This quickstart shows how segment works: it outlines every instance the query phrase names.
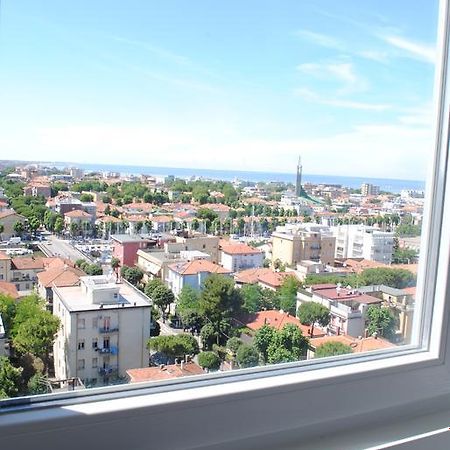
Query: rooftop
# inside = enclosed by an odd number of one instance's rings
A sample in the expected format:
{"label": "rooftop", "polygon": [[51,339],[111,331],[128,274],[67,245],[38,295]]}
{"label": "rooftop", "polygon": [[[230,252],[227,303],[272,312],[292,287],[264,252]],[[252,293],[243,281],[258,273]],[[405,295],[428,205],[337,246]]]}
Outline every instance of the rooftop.
{"label": "rooftop", "polygon": [[[300,328],[304,336],[309,336],[310,327],[300,323],[299,319],[287,313],[276,310],[269,310],[267,311],[261,311],[254,314],[249,317],[245,324],[249,328],[254,331],[257,331],[265,325],[268,325],[278,330],[282,329],[286,324],[293,324]],[[325,332],[318,327],[314,327],[314,337],[324,336]]]}
{"label": "rooftop", "polygon": [[360,339],[356,339],[350,336],[346,335],[340,335],[338,336],[326,336],[314,338],[310,339],[310,347],[316,348],[326,343],[331,342],[339,342],[352,347],[354,353],[363,352],[395,347],[395,345],[386,340],[382,338],[369,337]]}
{"label": "rooftop", "polygon": [[378,298],[374,297],[364,294],[357,289],[353,289],[341,288],[337,286],[329,287],[322,287],[317,285],[310,288],[313,293],[329,300],[337,301],[341,302],[354,301],[361,304],[366,304],[379,303],[382,301]]}
{"label": "rooftop", "polygon": [[222,251],[225,253],[233,255],[239,255],[256,254],[260,254],[264,253],[260,250],[252,247],[246,244],[226,244],[222,246]]}
{"label": "rooftop", "polygon": [[54,286],[58,287],[75,286],[79,284],[81,276],[85,275],[84,272],[79,269],[73,267],[67,266],[57,267],[46,270],[37,274],[38,279],[40,284],[45,287],[49,287]]}
{"label": "rooftop", "polygon": [[0,281],[0,294],[3,294],[11,297],[16,300],[19,296],[19,294],[16,287],[13,283],[5,281]]}
{"label": "rooftop", "polygon": [[205,373],[202,368],[193,362],[183,363],[183,368],[179,365],[174,364],[172,365],[165,365],[161,367],[149,367],[145,368],[129,369],[126,371],[131,383],[134,383],[150,381],[156,381],[181,377],[204,374]]}
{"label": "rooftop", "polygon": [[[54,292],[61,300],[66,307],[71,312],[88,311],[92,311],[100,309],[116,309],[140,307],[150,307],[150,300],[146,296],[131,285],[125,282],[119,283],[115,283],[111,280],[107,284],[111,284],[118,288],[118,294],[117,301],[113,303],[97,304],[92,303],[91,299],[83,292],[82,286],[58,287],[54,288]],[[80,280],[85,283],[91,283],[98,286],[98,282],[102,283],[101,278],[107,278],[103,276],[81,277]]]}
{"label": "rooftop", "polygon": [[222,267],[207,260],[194,260],[190,262],[182,262],[176,263],[169,265],[169,268],[174,271],[181,275],[194,275],[203,272],[215,273],[224,274],[230,274],[230,271]]}
{"label": "rooftop", "polygon": [[124,243],[145,242],[151,242],[151,240],[147,238],[145,238],[139,235],[119,234],[115,234],[111,236],[113,240],[122,244]]}
{"label": "rooftop", "polygon": [[91,218],[92,216],[92,215],[82,210],[74,210],[63,214],[67,217],[74,218]]}

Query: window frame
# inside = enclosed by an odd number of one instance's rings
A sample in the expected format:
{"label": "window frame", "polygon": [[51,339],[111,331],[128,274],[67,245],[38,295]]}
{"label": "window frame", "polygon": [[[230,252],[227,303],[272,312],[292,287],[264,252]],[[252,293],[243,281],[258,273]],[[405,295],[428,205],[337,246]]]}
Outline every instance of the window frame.
{"label": "window frame", "polygon": [[[450,298],[450,266],[449,262],[450,234],[442,231],[450,229],[450,191],[448,155],[449,143],[450,90],[448,59],[450,22],[449,9],[450,0],[441,0],[439,9],[438,48],[439,59],[436,68],[436,124],[436,150],[427,188],[427,206],[424,213],[423,239],[425,250],[420,257],[420,271],[417,291],[432,301],[416,302],[415,314],[423,320],[414,319],[413,334],[416,338],[412,344],[401,349],[385,350],[362,355],[347,355],[326,360],[243,370],[237,373],[192,377],[153,384],[137,384],[135,390],[125,386],[96,388],[69,396],[63,394],[45,395],[21,401],[6,401],[3,411],[12,413],[0,415],[0,432],[3,443],[24,444],[39,431],[40,446],[47,442],[52,447],[59,438],[68,443],[73,434],[77,446],[102,441],[108,436],[109,448],[123,448],[125,436],[127,447],[142,446],[142,439],[152,439],[159,435],[158,448],[226,448],[220,445],[235,445],[265,436],[267,445],[273,445],[272,438],[278,443],[348,428],[374,420],[380,422],[407,417],[429,408],[445,404],[450,398],[450,344],[449,322]],[[173,423],[184,432],[173,433]],[[123,426],[111,427],[118,420]]]}

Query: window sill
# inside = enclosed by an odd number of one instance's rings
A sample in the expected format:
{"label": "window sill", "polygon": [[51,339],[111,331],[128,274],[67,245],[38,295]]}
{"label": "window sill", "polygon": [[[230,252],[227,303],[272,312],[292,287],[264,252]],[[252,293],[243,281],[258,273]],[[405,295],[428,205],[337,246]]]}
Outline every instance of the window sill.
{"label": "window sill", "polygon": [[369,423],[381,423],[411,416],[421,411],[428,401],[436,411],[436,401],[442,402],[450,396],[449,367],[439,358],[429,352],[417,352],[408,354],[344,365],[284,374],[246,379],[244,374],[219,385],[214,379],[200,379],[178,384],[175,389],[169,391],[163,386],[122,393],[103,395],[101,399],[88,402],[84,399],[65,400],[62,404],[36,405],[22,411],[0,416],[0,431],[3,443],[22,448],[39,439],[39,447],[55,447],[55,442],[59,442],[67,448],[98,445],[108,445],[109,450],[125,448],[140,448],[149,440],[157,439],[158,449],[197,448],[225,445],[231,448],[241,442],[264,437],[257,447],[261,448],[274,437],[287,441],[297,435],[297,440],[321,434],[352,428],[360,420],[362,428]]}

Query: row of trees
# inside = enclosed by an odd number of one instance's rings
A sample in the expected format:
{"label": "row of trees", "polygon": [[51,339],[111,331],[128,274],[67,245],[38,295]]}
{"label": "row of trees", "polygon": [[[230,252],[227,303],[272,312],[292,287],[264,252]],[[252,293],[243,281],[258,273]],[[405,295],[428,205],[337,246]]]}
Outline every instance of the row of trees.
{"label": "row of trees", "polygon": [[60,320],[45,309],[45,302],[36,295],[25,296],[18,304],[13,298],[0,294],[0,312],[4,323],[6,334],[11,344],[11,359],[5,358],[0,358],[0,397],[9,397],[17,395],[33,394],[41,392],[43,384],[38,381],[47,376],[51,365],[51,355],[54,339],[60,325]]}

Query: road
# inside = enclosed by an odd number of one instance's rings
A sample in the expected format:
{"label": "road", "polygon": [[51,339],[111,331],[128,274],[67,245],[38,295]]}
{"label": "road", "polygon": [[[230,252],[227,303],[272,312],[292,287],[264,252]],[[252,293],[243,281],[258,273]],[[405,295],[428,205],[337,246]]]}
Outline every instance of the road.
{"label": "road", "polygon": [[70,244],[70,241],[61,239],[53,235],[48,235],[46,240],[39,243],[39,246],[44,253],[49,256],[58,256],[69,259],[75,262],[78,259],[83,259],[91,263],[92,262],[79,251]]}

